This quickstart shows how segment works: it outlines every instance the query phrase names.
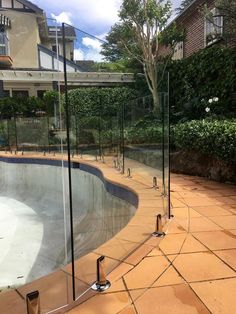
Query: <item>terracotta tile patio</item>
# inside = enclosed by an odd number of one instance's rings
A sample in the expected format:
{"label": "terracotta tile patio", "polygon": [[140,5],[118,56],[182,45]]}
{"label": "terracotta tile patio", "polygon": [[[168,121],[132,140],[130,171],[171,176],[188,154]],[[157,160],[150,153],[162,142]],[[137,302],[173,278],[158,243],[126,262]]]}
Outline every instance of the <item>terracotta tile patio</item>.
{"label": "terracotta tile patio", "polygon": [[[162,239],[152,238],[151,234],[155,228],[155,216],[158,212],[161,201],[158,192],[150,188],[153,175],[153,169],[145,166],[141,168],[137,163],[129,160],[127,162],[132,171],[132,178],[130,179],[112,169],[112,162],[108,160],[106,164],[89,160],[74,159],[81,162],[91,164],[101,170],[107,179],[137,192],[141,200],[136,214],[129,224],[112,239],[91,253],[76,262],[76,273],[78,286],[81,292],[77,291],[77,297],[94,281],[95,275],[94,263],[99,255],[105,255],[109,281],[113,284],[105,293],[89,293],[80,299],[81,304],[66,312],[70,314],[156,314],[177,313],[188,314],[197,313],[232,314],[236,313],[236,209],[236,189],[233,185],[222,184],[202,178],[172,174],[171,182],[171,196],[174,218],[166,222],[165,228],[166,236]],[[24,302],[24,286],[19,294],[12,291],[0,296],[0,309],[4,309],[4,314],[25,314]],[[49,298],[57,293],[48,279],[52,276],[55,280],[62,275],[61,271],[38,281],[42,282],[42,289],[49,290]],[[63,270],[65,275],[70,279],[71,269],[70,265]],[[58,298],[62,298],[63,286],[59,285]],[[57,313],[66,313],[63,309]]]}

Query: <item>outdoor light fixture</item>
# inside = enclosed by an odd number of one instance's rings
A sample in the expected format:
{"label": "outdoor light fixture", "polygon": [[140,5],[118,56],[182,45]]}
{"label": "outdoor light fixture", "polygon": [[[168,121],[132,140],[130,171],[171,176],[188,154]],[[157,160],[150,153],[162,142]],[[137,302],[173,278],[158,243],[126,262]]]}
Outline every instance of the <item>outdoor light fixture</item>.
{"label": "outdoor light fixture", "polygon": [[105,262],[105,256],[101,256],[101,257],[97,259],[97,281],[93,284],[91,288],[95,291],[102,292],[108,289],[111,285],[111,284],[106,278],[104,262]]}

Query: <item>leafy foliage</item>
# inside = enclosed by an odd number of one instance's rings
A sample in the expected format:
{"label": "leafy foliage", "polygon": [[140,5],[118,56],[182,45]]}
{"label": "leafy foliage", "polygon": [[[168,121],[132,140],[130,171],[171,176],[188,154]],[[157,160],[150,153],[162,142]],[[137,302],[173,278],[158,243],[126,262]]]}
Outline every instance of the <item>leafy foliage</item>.
{"label": "leafy foliage", "polygon": [[6,97],[8,98],[4,98],[0,99],[0,116],[5,119],[6,118],[10,118],[17,115],[23,115],[26,117],[35,116],[38,110],[42,110],[45,108],[44,104],[40,98],[34,97]]}
{"label": "leafy foliage", "polygon": [[229,49],[217,47],[211,47],[198,52],[185,59],[178,61],[172,61],[168,67],[168,70],[170,74],[170,96],[171,118],[172,123],[196,119],[202,119],[208,117],[209,115],[205,110],[208,105],[208,100],[214,97],[220,98],[218,102],[212,105],[210,115],[211,117],[231,117],[235,115],[236,107],[236,49]]}
{"label": "leafy foliage", "polygon": [[221,159],[232,161],[236,162],[236,120],[215,120],[209,121],[204,119],[199,121],[194,120],[189,122],[178,124],[172,127],[171,138],[172,144],[181,149],[194,150],[208,155],[212,155]]}
{"label": "leafy foliage", "polygon": [[[171,14],[171,0],[123,0],[119,14],[120,22],[114,25],[107,37],[107,43],[103,45],[102,53],[106,58],[107,60],[114,61],[127,58],[137,60],[142,66],[146,81],[153,98],[154,108],[158,110],[159,104],[158,91],[158,83],[159,53],[158,49],[160,40],[160,36],[159,36],[166,26]],[[177,30],[176,28],[170,28],[168,34],[169,43],[172,48],[174,46],[175,40],[179,41],[180,36],[175,37]],[[164,37],[165,32],[162,33],[162,41],[164,41],[163,35]],[[173,35],[169,33],[173,31]],[[164,43],[167,44],[167,39]]]}
{"label": "leafy foliage", "polygon": [[93,87],[89,88],[80,88],[73,90],[69,91],[68,95],[69,99],[70,109],[70,113],[73,115],[84,115],[92,117],[97,115],[102,116],[106,115],[108,116],[112,116],[116,115],[117,111],[121,108],[122,104],[128,102],[128,101],[137,97],[137,91],[131,88],[126,87],[104,88],[100,88]]}

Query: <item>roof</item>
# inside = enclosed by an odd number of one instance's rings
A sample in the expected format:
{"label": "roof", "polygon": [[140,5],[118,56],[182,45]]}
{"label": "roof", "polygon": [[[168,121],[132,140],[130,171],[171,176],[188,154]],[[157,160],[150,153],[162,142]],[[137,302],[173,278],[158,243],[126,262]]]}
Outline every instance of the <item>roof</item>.
{"label": "roof", "polygon": [[31,9],[37,13],[42,14],[44,11],[40,8],[31,2],[27,0],[16,0],[25,6]]}
{"label": "roof", "polygon": [[[49,37],[56,37],[56,29],[57,31],[57,35],[58,37],[62,37],[62,26],[48,26],[48,29]],[[76,38],[76,33],[74,27],[70,26],[66,26],[65,29],[65,36],[67,37]],[[54,31],[51,29],[55,29],[55,31]]]}
{"label": "roof", "polygon": [[184,15],[187,10],[190,10],[188,9],[194,5],[192,4],[194,4],[200,0],[194,0],[187,6],[186,6],[184,10],[180,13],[172,20],[168,26],[175,22],[175,21]]}

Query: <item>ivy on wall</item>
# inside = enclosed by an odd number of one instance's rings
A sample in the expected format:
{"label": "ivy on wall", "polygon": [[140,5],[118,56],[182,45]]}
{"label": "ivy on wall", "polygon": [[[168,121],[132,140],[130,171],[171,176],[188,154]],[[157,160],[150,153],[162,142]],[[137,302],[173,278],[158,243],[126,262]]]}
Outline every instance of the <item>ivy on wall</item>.
{"label": "ivy on wall", "polygon": [[236,49],[227,49],[214,46],[202,50],[185,59],[178,61],[173,61],[169,64],[168,69],[170,76],[170,93],[171,119],[172,123],[196,119],[201,119],[207,117],[209,114],[206,109],[209,104],[209,99],[218,98],[218,102],[211,106],[211,114],[215,116],[234,117],[236,110]]}

